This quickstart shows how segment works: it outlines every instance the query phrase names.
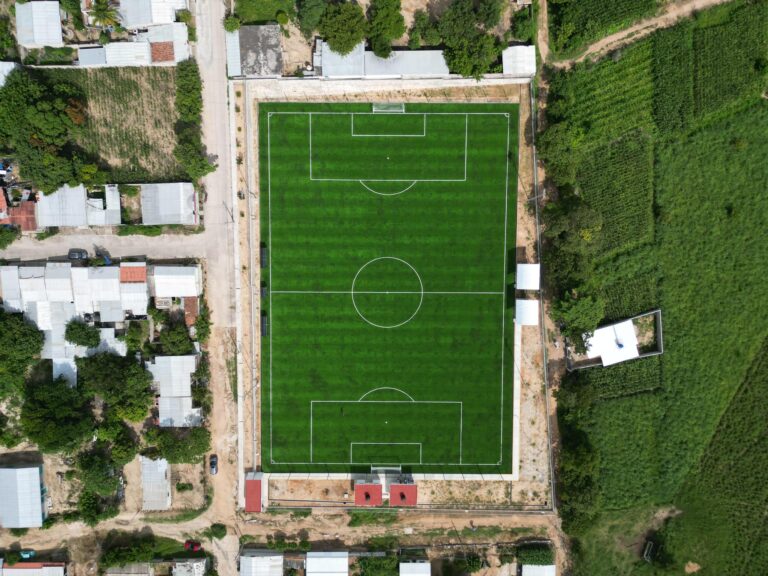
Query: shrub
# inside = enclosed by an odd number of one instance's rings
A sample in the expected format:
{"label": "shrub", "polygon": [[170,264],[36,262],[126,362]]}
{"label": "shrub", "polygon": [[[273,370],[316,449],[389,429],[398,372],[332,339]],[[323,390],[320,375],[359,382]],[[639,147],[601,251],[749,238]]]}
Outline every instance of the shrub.
{"label": "shrub", "polygon": [[9,246],[20,237],[20,231],[17,227],[9,225],[0,225],[0,250],[3,250]]}
{"label": "shrub", "polygon": [[348,510],[350,518],[348,526],[353,527],[368,525],[387,525],[392,524],[397,521],[398,517],[397,511],[389,511],[385,510],[381,511],[371,510]]}
{"label": "shrub", "polygon": [[123,224],[118,229],[118,236],[140,235],[152,237],[156,237],[162,235],[163,231],[163,227],[159,225],[139,225]]}
{"label": "shrub", "polygon": [[328,5],[320,22],[320,32],[332,50],[342,55],[349,54],[365,38],[368,26],[362,9],[359,5],[348,2],[346,3]]}
{"label": "shrub", "polygon": [[[90,357],[76,359],[78,371],[78,388],[86,392],[101,397],[117,418],[137,423],[146,417],[153,398],[151,390],[152,375],[132,357],[122,357],[109,353],[100,353]],[[114,385],[119,382],[119,386]]]}
{"label": "shrub", "polygon": [[108,496],[114,494],[117,490],[119,484],[114,465],[106,449],[106,445],[99,443],[89,451],[80,453],[77,458],[77,467],[80,473],[79,478],[83,485],[83,489],[102,496]]}
{"label": "shrub", "polygon": [[128,197],[134,197],[138,196],[142,188],[138,185],[120,184],[118,188],[119,189],[119,193]]}
{"label": "shrub", "polygon": [[176,485],[176,489],[178,493],[188,492],[193,490],[193,485],[190,483],[177,482]]}
{"label": "shrub", "polygon": [[166,326],[160,334],[159,339],[164,355],[171,356],[177,356],[190,354],[195,351],[194,344],[189,335],[189,331],[186,325],[182,322],[173,322],[170,326]]}
{"label": "shrub", "polygon": [[290,19],[287,13],[281,10],[277,12],[276,16],[276,20],[280,26],[287,26],[290,21]]}
{"label": "shrub", "polygon": [[234,14],[229,14],[224,19],[224,28],[226,32],[234,32],[240,29],[242,23],[239,17]]}
{"label": "shrub", "polygon": [[218,523],[213,523],[209,528],[205,530],[205,534],[207,538],[211,539],[223,539],[227,534],[227,528],[224,524]]}
{"label": "shrub", "polygon": [[99,329],[94,326],[91,326],[82,321],[77,319],[73,319],[66,324],[65,336],[66,340],[74,344],[88,348],[96,348],[99,344],[101,339]]}
{"label": "shrub", "polygon": [[197,340],[202,343],[206,343],[210,336],[211,327],[210,312],[204,297],[200,298],[200,307],[198,316],[195,322],[195,331]]}
{"label": "shrub", "polygon": [[550,546],[546,544],[524,544],[517,547],[516,552],[516,556],[518,564],[527,565],[550,565],[554,564],[554,552]]}
{"label": "shrub", "polygon": [[300,0],[298,4],[298,11],[297,16],[298,26],[305,38],[310,38],[315,30],[317,30],[319,26],[327,6],[327,0]]}
{"label": "shrub", "polygon": [[11,528],[10,531],[11,534],[16,537],[21,537],[25,536],[28,532],[28,528]]}
{"label": "shrub", "polygon": [[134,352],[141,351],[148,337],[148,322],[143,320],[131,320],[126,333],[126,344],[129,352]]}

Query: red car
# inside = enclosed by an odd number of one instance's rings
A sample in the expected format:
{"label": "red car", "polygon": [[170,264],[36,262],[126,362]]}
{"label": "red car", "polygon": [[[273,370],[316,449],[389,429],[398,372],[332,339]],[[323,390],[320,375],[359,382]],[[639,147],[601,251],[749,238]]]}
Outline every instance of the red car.
{"label": "red car", "polygon": [[190,540],[186,540],[184,544],[184,549],[190,551],[194,551],[196,552],[202,550],[202,546],[200,542]]}

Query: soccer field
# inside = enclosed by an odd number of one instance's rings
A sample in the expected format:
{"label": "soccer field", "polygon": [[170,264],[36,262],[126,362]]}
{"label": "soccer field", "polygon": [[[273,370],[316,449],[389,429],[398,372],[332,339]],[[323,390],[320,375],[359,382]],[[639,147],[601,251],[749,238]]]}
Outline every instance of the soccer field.
{"label": "soccer field", "polygon": [[407,104],[403,112],[372,112],[372,104],[281,104],[259,105],[261,240],[269,257],[262,263],[263,307],[267,328],[262,340],[262,461],[265,472],[334,472],[369,471],[372,466],[401,465],[404,471],[427,473],[509,473],[511,465],[511,396],[514,298],[515,194],[517,187],[518,105],[454,104]]}

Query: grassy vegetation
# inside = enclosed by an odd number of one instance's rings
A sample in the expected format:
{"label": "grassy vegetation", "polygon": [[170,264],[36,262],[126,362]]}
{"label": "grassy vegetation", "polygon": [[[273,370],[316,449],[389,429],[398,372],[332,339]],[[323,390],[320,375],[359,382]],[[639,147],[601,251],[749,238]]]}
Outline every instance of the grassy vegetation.
{"label": "grassy vegetation", "polygon": [[53,81],[65,81],[78,87],[84,94],[87,104],[87,123],[77,136],[76,144],[95,159],[108,171],[109,182],[128,183],[155,181],[169,181],[183,179],[183,172],[172,154],[176,143],[175,125],[177,117],[174,107],[175,91],[175,72],[173,68],[153,67],[124,67],[97,69],[45,69],[44,74]]}
{"label": "grassy vegetation", "polygon": [[357,509],[348,511],[349,519],[348,526],[353,527],[369,525],[389,525],[395,523],[398,518],[398,512],[395,510],[372,510]]}
{"label": "grassy vegetation", "polygon": [[[735,395],[766,340],[768,259],[759,244],[768,214],[768,199],[761,191],[768,175],[764,159],[768,153],[768,102],[761,98],[767,79],[763,61],[768,51],[767,2],[737,2],[699,14],[695,19],[661,32],[599,63],[555,76],[549,132],[542,139],[545,156],[562,191],[574,190],[595,215],[594,237],[578,237],[578,230],[549,239],[549,277],[558,279],[555,297],[601,298],[604,304],[603,322],[631,316],[659,306],[663,311],[665,355],[614,367],[578,373],[565,378],[559,400],[563,447],[560,477],[564,525],[575,539],[575,575],[654,574],[680,573],[686,561],[700,562],[706,574],[765,574],[768,567],[761,522],[754,516],[766,500],[762,442],[740,424],[764,431],[765,409]],[[652,520],[655,510],[670,504],[684,511],[661,530],[665,551],[652,567],[639,559],[645,533],[661,524]],[[642,98],[612,96],[651,77],[651,91]],[[626,216],[630,236],[615,235],[615,215]],[[720,51],[702,48],[709,40],[740,54],[725,58]],[[727,484],[747,482],[729,501]],[[632,141],[635,150],[615,155],[612,150]],[[592,103],[569,106],[591,93]],[[722,82],[731,83],[717,95],[709,95]],[[605,122],[626,111],[628,118]],[[631,55],[636,65],[620,64]],[[564,152],[569,145],[574,152],[569,159]],[[611,197],[593,193],[610,189]],[[604,176],[612,181],[613,187],[602,184]],[[637,53],[646,53],[640,67]]]}
{"label": "grassy vegetation", "polygon": [[237,0],[236,5],[236,13],[240,18],[243,24],[248,24],[277,21],[277,13],[282,12],[289,16],[293,16],[295,11],[295,3],[290,0]]}
{"label": "grassy vegetation", "polygon": [[[354,465],[401,463],[414,469],[471,471],[509,470],[507,421],[500,395],[508,399],[509,363],[502,365],[502,346],[512,322],[503,325],[507,234],[513,234],[514,202],[506,198],[507,180],[515,182],[515,149],[517,107],[501,105],[409,106],[410,115],[390,114],[370,115],[370,104],[342,105],[267,105],[261,107],[263,182],[269,182],[269,194],[264,196],[263,238],[270,238],[270,336],[265,342],[265,404],[265,444],[271,452],[264,467],[273,470],[321,469],[348,470]],[[308,139],[310,116],[278,112],[312,110],[311,153]]]}

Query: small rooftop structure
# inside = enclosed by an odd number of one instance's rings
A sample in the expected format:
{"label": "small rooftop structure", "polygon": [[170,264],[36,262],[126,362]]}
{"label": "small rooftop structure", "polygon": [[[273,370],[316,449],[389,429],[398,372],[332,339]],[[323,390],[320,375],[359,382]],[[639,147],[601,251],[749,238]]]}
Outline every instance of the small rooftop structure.
{"label": "small rooftop structure", "polygon": [[147,364],[147,368],[152,374],[158,390],[159,396],[158,408],[159,414],[159,426],[164,427],[194,427],[202,424],[202,412],[200,408],[193,408],[191,393],[191,375],[196,370],[197,358],[194,354],[188,356],[156,356],[153,362]]}
{"label": "small rooftop structure", "polygon": [[202,273],[199,266],[155,266],[151,277],[150,286],[151,296],[158,298],[176,298],[197,297],[202,294]]}
{"label": "small rooftop structure", "polygon": [[18,562],[12,565],[6,565],[0,556],[0,576],[65,576],[65,562]]}
{"label": "small rooftop structure", "polygon": [[172,572],[172,576],[206,576],[208,558],[189,558],[191,559],[180,560],[176,560],[173,565]]}
{"label": "small rooftop structure", "polygon": [[540,264],[536,264],[518,263],[516,273],[516,288],[519,290],[531,290],[538,291],[540,288]]}
{"label": "small rooftop structure", "polygon": [[426,562],[400,562],[399,567],[399,576],[431,576],[431,563],[424,561]]}
{"label": "small rooftop structure", "polygon": [[191,182],[178,182],[176,183],[148,184],[140,184],[141,194],[142,225],[160,225],[171,224],[194,225],[198,223],[198,210],[197,195]]}
{"label": "small rooftop structure", "polygon": [[[35,214],[35,202],[29,199],[31,195],[25,193],[21,200],[15,206],[8,203],[5,192],[0,187],[0,225],[10,225],[18,227],[23,232],[29,232],[37,230],[37,226]],[[0,67],[0,86],[1,88],[4,80],[2,76],[2,70]]]}
{"label": "small rooftop structure", "polygon": [[128,29],[138,29],[160,24],[168,24],[176,21],[176,11],[188,8],[186,0],[121,0],[119,12],[122,26]]}
{"label": "small rooftop structure", "polygon": [[587,349],[587,356],[591,359],[600,358],[603,366],[608,366],[636,358],[640,356],[634,324],[632,320],[625,321],[596,329],[591,337],[585,337],[585,342]]}
{"label": "small rooftop structure", "polygon": [[140,33],[137,37],[137,42],[150,44],[151,54],[151,63],[155,65],[168,64],[174,64],[189,59],[190,53],[188,41],[188,32],[186,24],[181,22],[174,22],[150,27],[146,32]]}
{"label": "small rooftop structure", "polygon": [[245,479],[245,512],[250,513],[260,513],[262,510],[262,488],[263,474],[259,472],[247,472]]}
{"label": "small rooftop structure", "polygon": [[110,576],[154,576],[155,573],[153,563],[130,563],[125,565],[111,567],[106,569],[105,573]]}
{"label": "small rooftop structure", "polygon": [[555,565],[522,565],[522,576],[557,576],[557,570]]}
{"label": "small rooftop structure", "polygon": [[45,46],[60,47],[64,45],[62,33],[60,10],[58,1],[40,0],[15,4],[16,26],[16,35],[18,43],[27,48],[40,48]]}
{"label": "small rooftop structure", "polygon": [[105,65],[115,67],[147,66],[151,64],[151,48],[149,44],[145,42],[110,42],[104,46],[105,52]]}
{"label": "small rooftop structure", "polygon": [[239,30],[226,35],[228,72],[229,76],[264,77],[280,77],[283,73],[283,59],[281,43],[282,33],[278,24],[257,25],[241,26]]}
{"label": "small rooftop structure", "polygon": [[306,576],[348,576],[349,572],[349,560],[347,551],[338,551],[334,552],[308,552],[306,555]]}
{"label": "small rooftop structure", "polygon": [[284,558],[282,553],[269,550],[251,550],[245,549],[241,552],[240,561],[240,576],[283,576],[283,568]]}
{"label": "small rooftop structure", "polygon": [[354,496],[355,506],[382,506],[383,502],[383,492],[381,484],[367,483],[356,483],[354,487]]}
{"label": "small rooftop structure", "polygon": [[539,300],[517,299],[516,304],[515,323],[521,326],[538,326],[539,322]]}
{"label": "small rooftop structure", "polygon": [[142,476],[142,510],[147,511],[161,511],[168,510],[171,505],[171,491],[169,466],[167,460],[163,459],[154,460],[140,456]]}
{"label": "small rooftop structure", "polygon": [[536,50],[534,45],[527,46],[510,46],[502,51],[502,71],[505,76],[533,78],[536,73]]}
{"label": "small rooftop structure", "polygon": [[325,41],[318,40],[313,57],[313,62],[318,75],[328,78],[360,77],[373,78],[428,77],[447,77],[450,73],[441,50],[393,51],[389,58],[380,58],[371,51],[366,51],[364,41],[357,45],[349,54],[341,55],[331,49]]}
{"label": "small rooftop structure", "polygon": [[40,194],[36,206],[36,214],[37,222],[40,227],[69,227],[108,226],[119,225],[121,221],[119,190],[116,185],[104,185],[103,197],[89,197],[83,184],[72,187],[66,184],[51,194]]}
{"label": "small rooftop structure", "polygon": [[391,507],[412,507],[417,505],[418,501],[418,489],[416,484],[396,484],[394,483],[389,485],[389,502]]}
{"label": "small rooftop structure", "polygon": [[15,68],[17,68],[18,64],[14,62],[10,62],[0,61],[0,89],[5,83],[6,79]]}
{"label": "small rooftop structure", "polygon": [[0,527],[5,528],[40,528],[46,516],[46,509],[43,505],[43,490],[41,468],[36,466],[24,468],[0,468]]}

